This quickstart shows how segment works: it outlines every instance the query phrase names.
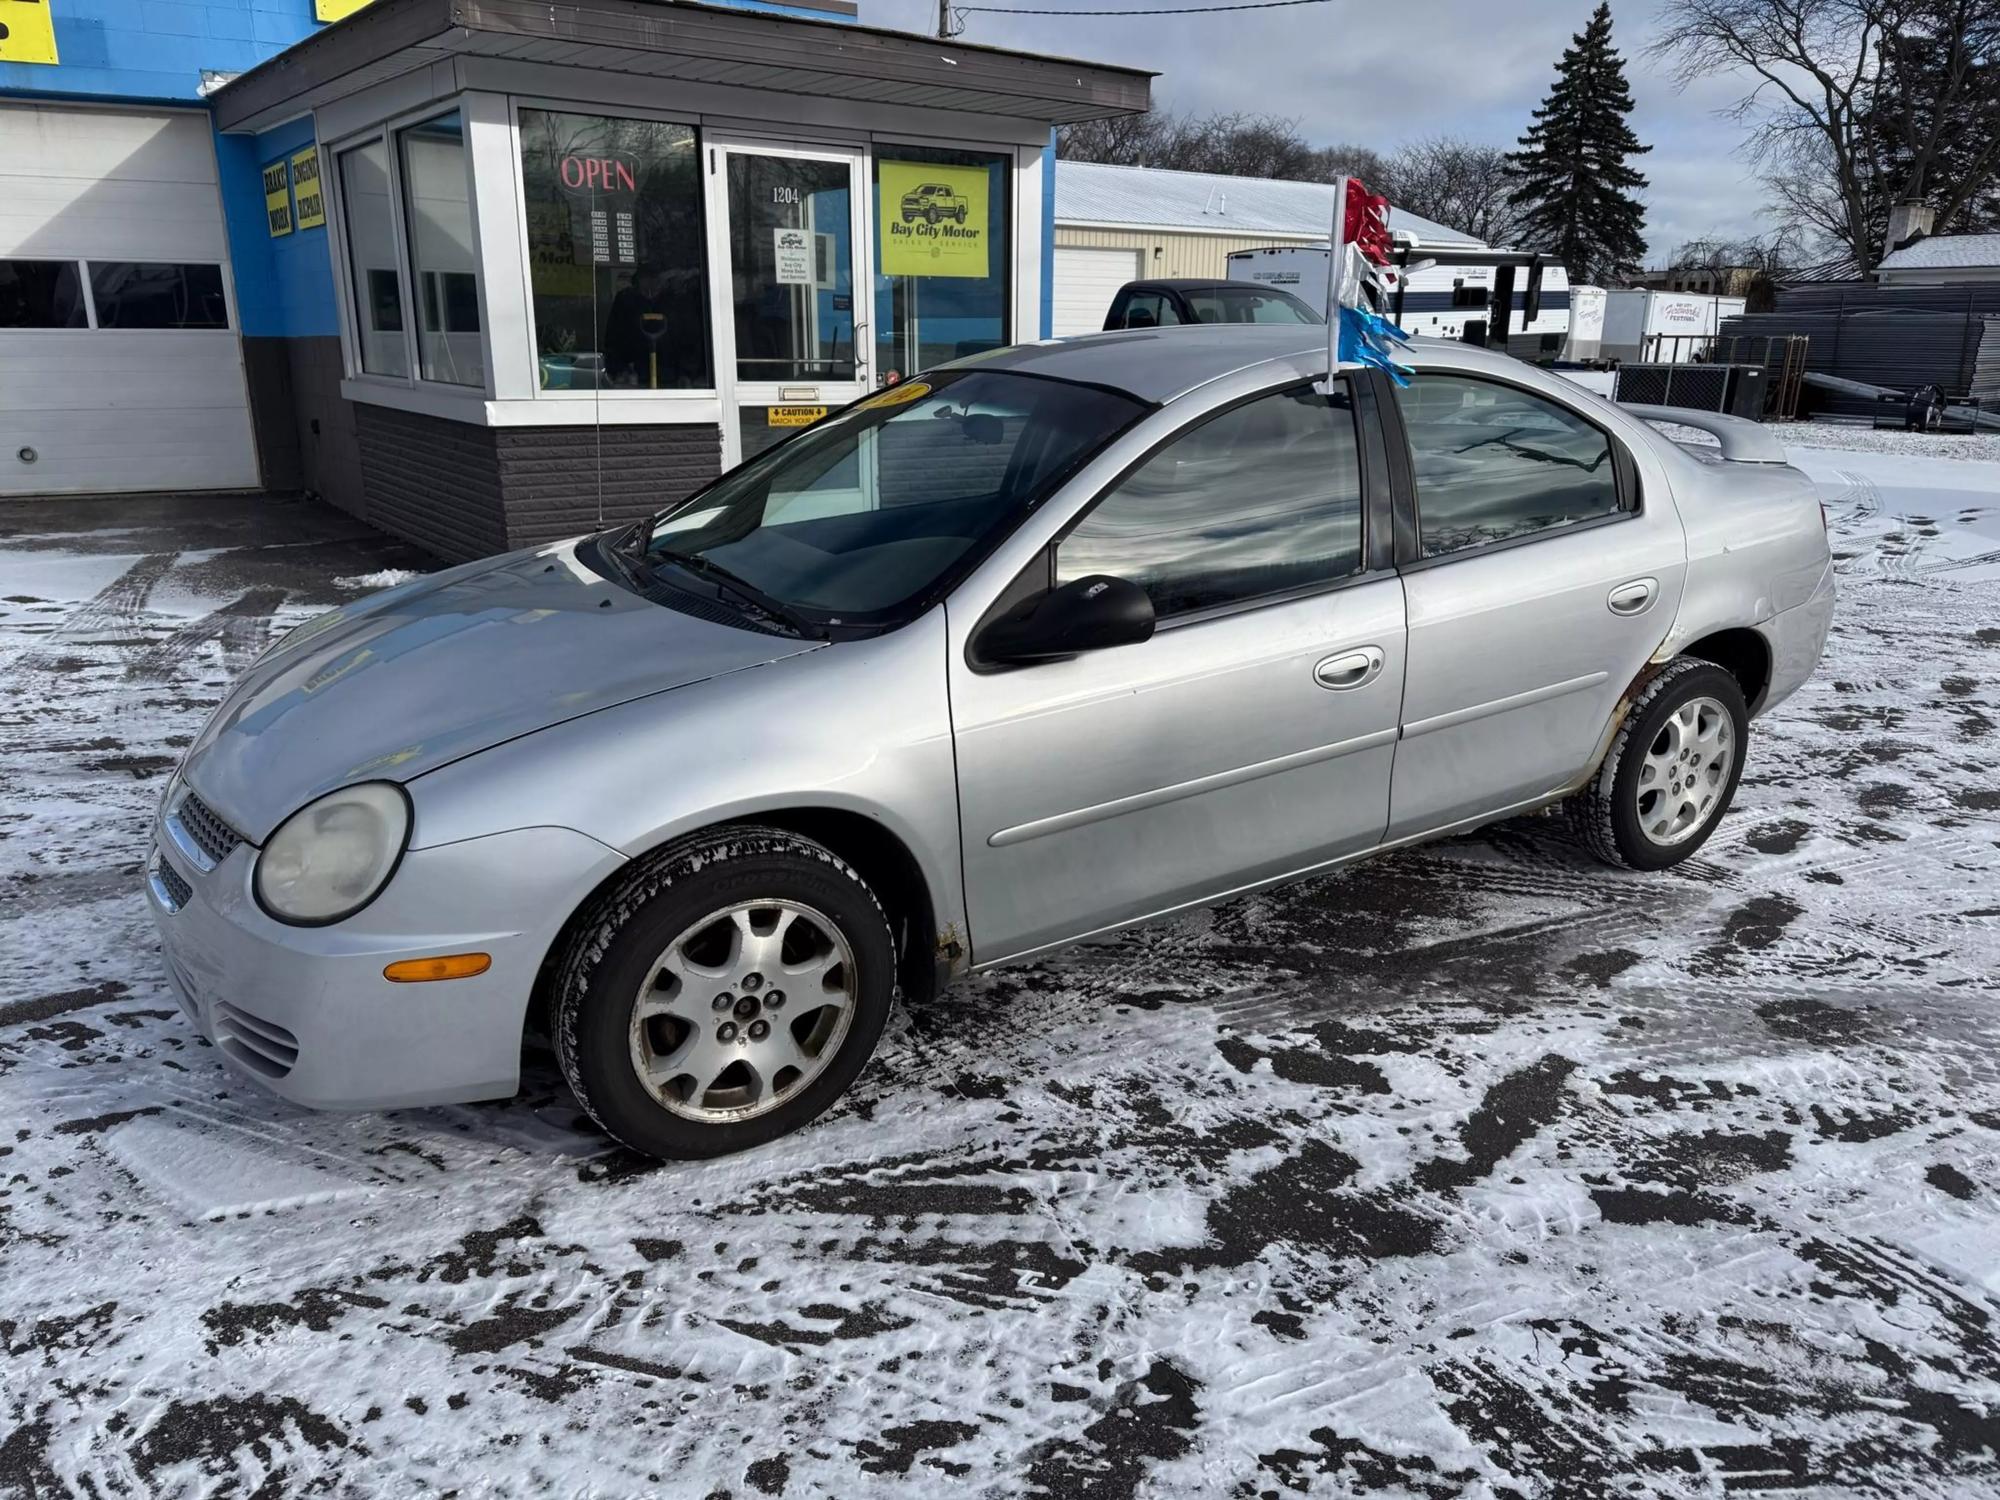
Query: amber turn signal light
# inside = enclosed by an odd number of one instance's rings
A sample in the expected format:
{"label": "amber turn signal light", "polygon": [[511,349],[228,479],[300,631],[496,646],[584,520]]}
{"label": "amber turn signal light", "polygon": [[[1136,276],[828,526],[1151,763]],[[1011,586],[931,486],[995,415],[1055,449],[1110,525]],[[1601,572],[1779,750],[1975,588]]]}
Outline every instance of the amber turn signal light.
{"label": "amber turn signal light", "polygon": [[483,953],[464,953],[437,957],[399,961],[388,965],[383,971],[386,979],[395,982],[424,982],[476,976],[487,971],[491,965],[490,955]]}

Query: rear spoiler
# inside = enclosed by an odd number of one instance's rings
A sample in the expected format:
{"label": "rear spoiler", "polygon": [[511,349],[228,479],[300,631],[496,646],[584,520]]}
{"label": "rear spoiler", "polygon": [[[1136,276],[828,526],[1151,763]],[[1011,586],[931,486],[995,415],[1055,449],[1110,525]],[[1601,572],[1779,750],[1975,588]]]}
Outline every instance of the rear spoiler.
{"label": "rear spoiler", "polygon": [[1767,427],[1748,420],[1712,412],[1653,405],[1620,403],[1621,409],[1649,422],[1676,424],[1712,434],[1720,440],[1722,458],[1727,462],[1755,464],[1782,464],[1787,462],[1782,445]]}

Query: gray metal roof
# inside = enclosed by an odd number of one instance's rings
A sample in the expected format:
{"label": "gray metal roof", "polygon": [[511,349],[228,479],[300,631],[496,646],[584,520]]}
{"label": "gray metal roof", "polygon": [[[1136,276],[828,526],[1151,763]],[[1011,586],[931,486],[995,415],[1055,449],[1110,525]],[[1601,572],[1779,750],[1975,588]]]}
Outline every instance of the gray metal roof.
{"label": "gray metal roof", "polygon": [[[1242,177],[1064,160],[1057,161],[1055,218],[1059,224],[1097,225],[1252,236],[1266,234],[1325,239],[1330,229],[1334,192],[1332,184]],[[1422,246],[1477,245],[1483,243],[1464,233],[1391,206],[1391,229],[1414,237]]]}
{"label": "gray metal roof", "polygon": [[[948,368],[977,367],[1048,376],[1107,387],[1152,403],[1163,403],[1223,377],[1263,364],[1292,363],[1301,377],[1326,371],[1326,329],[1322,326],[1231,324],[1114,331],[1008,346],[953,362]],[[1456,342],[1419,337],[1399,351],[1399,358],[1418,365],[1442,359],[1451,366],[1514,373],[1524,368],[1509,356]]]}
{"label": "gray metal roof", "polygon": [[811,96],[953,110],[1059,124],[1144,111],[1150,107],[1150,72],[951,41],[844,23],[803,19],[684,0],[379,0],[291,47],[220,88],[211,97],[220,129],[260,129],[378,82],[459,55],[507,58],[663,79],[723,83]]}

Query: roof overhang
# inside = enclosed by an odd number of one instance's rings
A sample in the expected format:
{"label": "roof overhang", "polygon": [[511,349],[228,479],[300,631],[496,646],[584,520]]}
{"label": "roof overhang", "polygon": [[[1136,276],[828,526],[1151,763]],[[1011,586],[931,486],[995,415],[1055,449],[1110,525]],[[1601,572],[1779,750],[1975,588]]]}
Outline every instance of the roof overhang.
{"label": "roof overhang", "polygon": [[933,108],[1062,124],[1147,111],[1150,106],[1150,72],[947,41],[849,24],[800,19],[681,0],[377,0],[368,7],[287,49],[212,94],[219,129],[259,130],[389,79],[457,56],[478,56],[889,105]]}

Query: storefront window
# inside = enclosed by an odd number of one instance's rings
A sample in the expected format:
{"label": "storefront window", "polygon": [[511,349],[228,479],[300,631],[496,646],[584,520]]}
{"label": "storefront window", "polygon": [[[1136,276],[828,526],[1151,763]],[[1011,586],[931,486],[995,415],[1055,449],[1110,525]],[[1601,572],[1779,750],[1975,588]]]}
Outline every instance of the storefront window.
{"label": "storefront window", "polygon": [[714,387],[706,307],[705,241],[699,155],[694,129],[676,124],[523,108],[520,112],[525,207],[540,387],[546,389],[702,389]]}
{"label": "storefront window", "polygon": [[875,162],[877,372],[907,376],[952,359],[1005,344],[1010,340],[1011,156],[904,146],[881,146]]}
{"label": "storefront window", "polygon": [[403,301],[396,243],[387,146],[379,139],[341,153],[338,157],[342,207],[346,223],[348,256],[356,317],[356,340],[364,372],[407,378],[411,370],[403,328]]}
{"label": "storefront window", "polygon": [[462,115],[457,110],[399,132],[410,257],[416,290],[419,373],[424,380],[482,387],[485,375],[479,314],[478,282]]}

